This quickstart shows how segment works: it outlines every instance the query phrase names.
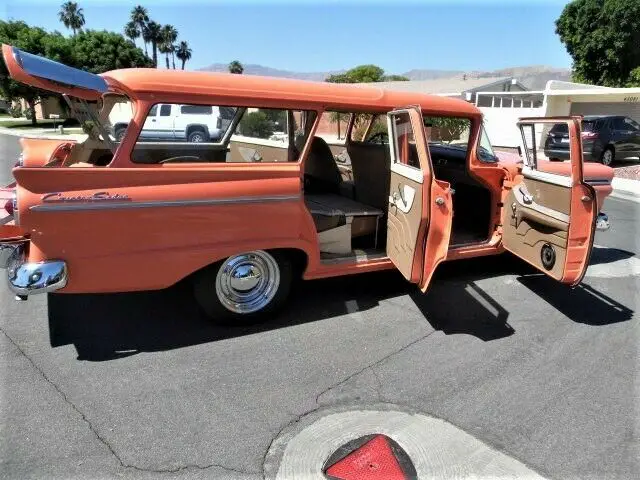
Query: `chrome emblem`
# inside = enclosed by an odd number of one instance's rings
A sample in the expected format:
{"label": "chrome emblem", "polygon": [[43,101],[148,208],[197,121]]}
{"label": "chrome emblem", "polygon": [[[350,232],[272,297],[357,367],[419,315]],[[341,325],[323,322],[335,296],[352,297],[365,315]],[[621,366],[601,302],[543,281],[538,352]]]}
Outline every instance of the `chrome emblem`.
{"label": "chrome emblem", "polygon": [[63,193],[55,192],[46,194],[42,198],[42,203],[62,203],[85,202],[126,201],[130,201],[131,199],[127,194],[111,194],[108,192],[99,192],[89,195],[64,195]]}

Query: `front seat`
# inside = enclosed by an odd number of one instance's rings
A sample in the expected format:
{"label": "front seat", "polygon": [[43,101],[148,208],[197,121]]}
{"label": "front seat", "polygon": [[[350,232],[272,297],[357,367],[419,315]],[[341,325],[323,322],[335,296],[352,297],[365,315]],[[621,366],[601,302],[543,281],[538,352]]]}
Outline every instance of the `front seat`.
{"label": "front seat", "polygon": [[310,150],[306,160],[304,170],[305,188],[305,192],[312,194],[317,193],[329,193],[340,194],[343,180],[339,169],[337,165],[332,152],[325,140],[315,135],[312,140]]}

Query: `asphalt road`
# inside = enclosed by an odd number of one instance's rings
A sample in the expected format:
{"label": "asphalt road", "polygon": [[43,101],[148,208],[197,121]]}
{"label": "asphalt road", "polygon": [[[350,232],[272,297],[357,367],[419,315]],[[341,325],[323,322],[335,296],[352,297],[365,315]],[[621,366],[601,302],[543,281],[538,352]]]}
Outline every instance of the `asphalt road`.
{"label": "asphalt road", "polygon": [[[199,314],[185,284],[166,291],[110,295],[56,295],[35,297],[24,303],[16,303],[6,289],[0,290],[0,368],[2,391],[0,410],[0,478],[262,478],[265,457],[275,437],[309,415],[350,406],[391,405],[443,419],[548,478],[630,479],[640,477],[640,427],[638,378],[640,333],[637,315],[640,275],[639,204],[610,198],[605,209],[613,224],[611,230],[597,235],[592,264],[582,285],[571,291],[536,273],[509,256],[448,264],[440,268],[426,296],[392,272],[299,284],[286,311],[261,328],[223,329],[211,325]],[[0,136],[0,175],[7,171],[16,157],[9,140]]]}

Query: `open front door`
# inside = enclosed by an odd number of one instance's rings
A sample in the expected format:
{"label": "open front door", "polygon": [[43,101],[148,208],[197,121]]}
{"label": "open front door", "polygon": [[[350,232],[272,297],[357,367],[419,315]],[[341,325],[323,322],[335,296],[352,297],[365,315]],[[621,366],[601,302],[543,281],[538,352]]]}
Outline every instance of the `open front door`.
{"label": "open front door", "polygon": [[388,113],[389,144],[391,163],[390,186],[386,253],[406,279],[419,285],[422,290],[426,291],[435,268],[447,255],[452,219],[452,200],[448,183],[436,181],[433,176],[421,111],[416,107],[408,107]]}
{"label": "open front door", "polygon": [[[583,160],[581,140],[581,121],[579,117],[563,117],[559,118],[523,118],[518,124],[522,134],[524,150],[524,165],[521,177],[514,182],[504,199],[503,224],[503,243],[505,248],[551,277],[563,283],[575,286],[581,281],[586,271],[593,243],[597,211],[595,190],[583,181]],[[569,133],[559,140],[570,153],[570,165],[548,161],[555,150],[555,134],[558,130]]]}

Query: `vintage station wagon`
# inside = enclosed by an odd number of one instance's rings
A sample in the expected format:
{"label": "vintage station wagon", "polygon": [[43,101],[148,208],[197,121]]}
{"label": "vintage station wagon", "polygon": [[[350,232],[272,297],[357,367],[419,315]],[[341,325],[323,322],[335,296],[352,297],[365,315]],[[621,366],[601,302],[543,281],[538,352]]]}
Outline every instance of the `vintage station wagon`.
{"label": "vintage station wagon", "polygon": [[[612,170],[602,165],[582,163],[579,117],[521,120],[523,163],[499,161],[487,138],[481,113],[474,105],[458,99],[354,86],[238,75],[147,69],[125,69],[94,76],[4,45],[3,57],[14,80],[61,94],[89,133],[85,141],[22,139],[22,154],[13,172],[16,182],[6,209],[13,215],[11,221],[0,227],[0,266],[7,268],[9,286],[19,299],[42,292],[74,293],[135,291],[166,288],[186,278],[192,283],[195,299],[211,318],[243,321],[263,315],[282,305],[295,278],[315,279],[394,268],[425,292],[440,262],[511,252],[562,284],[578,285],[588,265],[597,221],[606,229],[607,220],[598,213],[611,189]],[[226,115],[214,124],[224,130],[189,142],[189,134],[146,138],[141,131],[159,105],[191,105]],[[570,133],[570,162],[549,162],[543,155],[544,132],[561,122]],[[337,120],[342,122],[344,135],[332,138],[325,130]],[[115,123],[126,129],[116,136]]]}

